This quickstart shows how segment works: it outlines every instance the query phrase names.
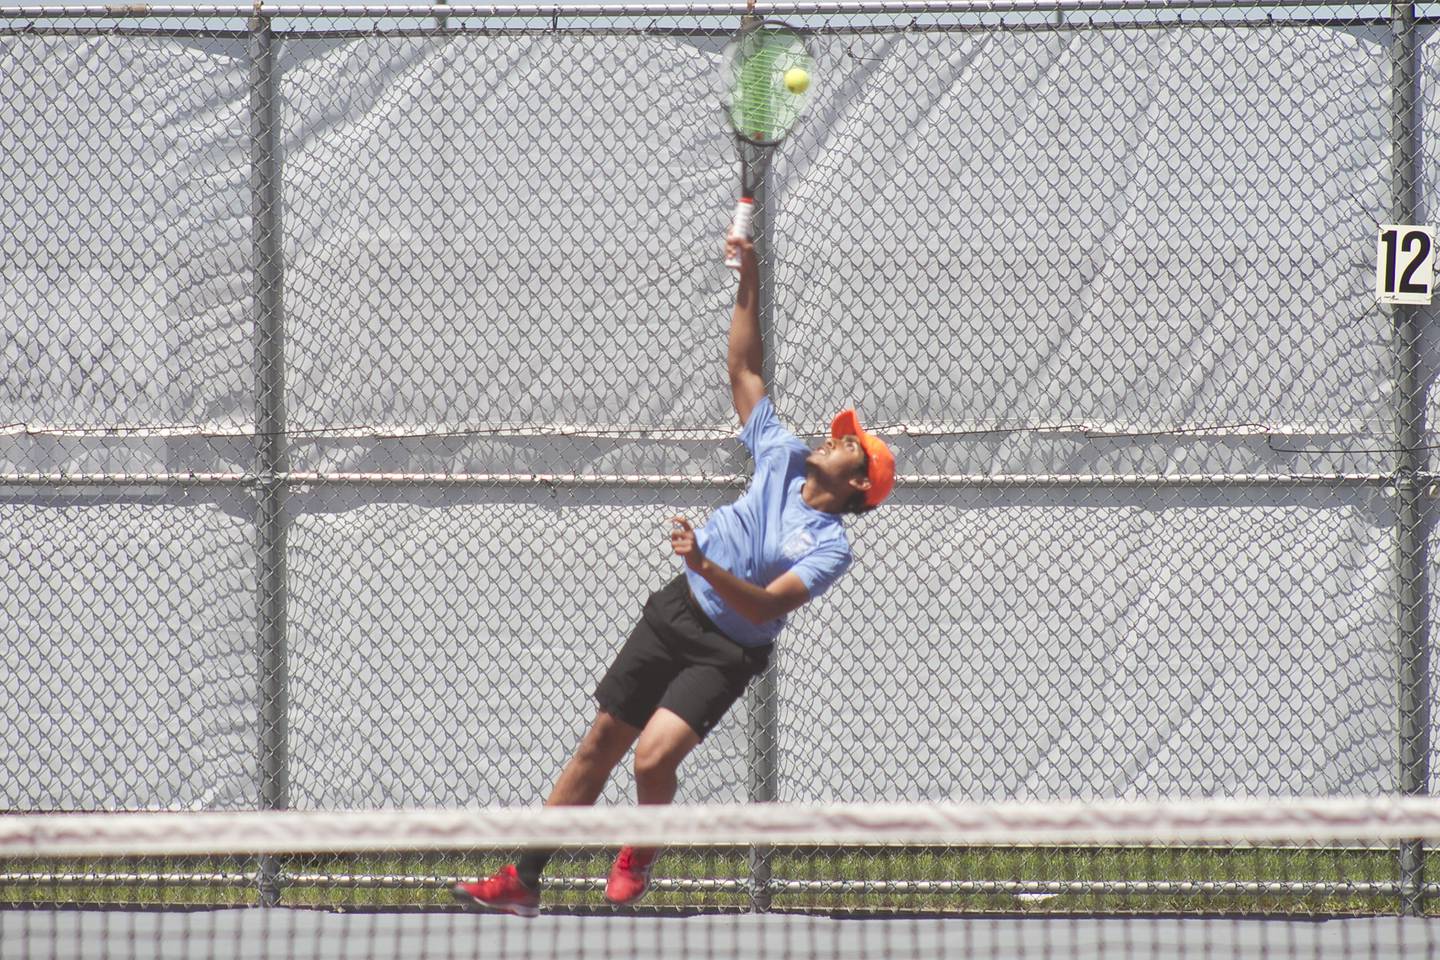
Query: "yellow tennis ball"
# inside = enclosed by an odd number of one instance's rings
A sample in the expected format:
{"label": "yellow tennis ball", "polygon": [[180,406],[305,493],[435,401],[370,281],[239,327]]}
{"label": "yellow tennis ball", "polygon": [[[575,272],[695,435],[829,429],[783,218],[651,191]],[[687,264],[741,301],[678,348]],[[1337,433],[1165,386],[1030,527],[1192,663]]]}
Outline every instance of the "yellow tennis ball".
{"label": "yellow tennis ball", "polygon": [[784,85],[792,94],[799,94],[807,91],[810,81],[810,77],[808,71],[801,67],[792,67],[784,73]]}

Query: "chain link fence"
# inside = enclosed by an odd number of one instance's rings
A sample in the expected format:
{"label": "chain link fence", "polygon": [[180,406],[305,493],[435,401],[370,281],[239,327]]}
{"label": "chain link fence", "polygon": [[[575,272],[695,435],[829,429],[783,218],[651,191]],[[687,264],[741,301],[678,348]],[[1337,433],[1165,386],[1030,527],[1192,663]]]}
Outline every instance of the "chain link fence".
{"label": "chain link fence", "polygon": [[[593,715],[590,691],[651,590],[673,575],[668,517],[703,517],[740,493],[748,473],[722,369],[733,281],[718,254],[738,175],[711,78],[745,7],[271,7],[0,9],[0,331],[0,569],[6,771],[0,809],[458,806],[536,803]],[[811,439],[849,402],[896,448],[902,479],[890,504],[849,525],[858,562],[835,589],[791,619],[771,672],[687,765],[682,801],[1344,795],[1427,792],[1430,786],[1434,342],[1428,308],[1381,307],[1373,293],[1375,224],[1425,221],[1437,175],[1432,140],[1438,55],[1430,7],[1115,3],[757,5],[805,29],[818,69],[809,114],[771,163],[759,210],[769,385],[784,420]],[[623,803],[634,787],[622,772],[604,799]]]}

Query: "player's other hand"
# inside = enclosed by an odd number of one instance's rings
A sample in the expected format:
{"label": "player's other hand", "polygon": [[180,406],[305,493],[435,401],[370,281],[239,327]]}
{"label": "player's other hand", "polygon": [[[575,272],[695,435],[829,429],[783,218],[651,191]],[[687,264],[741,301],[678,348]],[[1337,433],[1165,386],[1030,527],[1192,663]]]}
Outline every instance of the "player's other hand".
{"label": "player's other hand", "polygon": [[688,520],[680,516],[673,516],[671,520],[670,542],[674,553],[683,559],[689,568],[700,573],[706,564],[706,559],[697,544],[694,529]]}
{"label": "player's other hand", "polygon": [[742,235],[738,236],[731,234],[726,237],[724,248],[725,260],[730,261],[738,259],[742,273],[756,270],[757,264],[753,241],[749,238]]}

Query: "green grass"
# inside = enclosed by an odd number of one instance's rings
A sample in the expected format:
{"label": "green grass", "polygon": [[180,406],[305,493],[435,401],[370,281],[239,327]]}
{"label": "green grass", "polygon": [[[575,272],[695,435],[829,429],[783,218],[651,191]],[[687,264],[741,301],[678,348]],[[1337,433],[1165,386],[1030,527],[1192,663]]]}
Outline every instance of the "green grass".
{"label": "green grass", "polygon": [[[879,912],[943,914],[1028,913],[1233,915],[1238,914],[1321,915],[1394,913],[1399,908],[1396,895],[1346,891],[1325,893],[1271,892],[1066,892],[1043,897],[1018,897],[1008,891],[840,889],[837,884],[882,884],[888,881],[942,883],[1029,882],[1345,883],[1392,883],[1398,875],[1394,850],[1131,848],[876,848],[854,849],[783,849],[772,852],[771,867],[775,880],[812,882],[809,890],[773,892],[772,909],[829,912]],[[0,902],[12,904],[252,905],[258,896],[254,858],[68,861],[8,861],[0,867]],[[510,855],[489,853],[290,857],[279,860],[287,879],[282,901],[290,905],[337,909],[394,909],[453,906],[447,878],[487,875]],[[740,880],[739,889],[655,890],[643,901],[645,910],[741,910],[749,908],[747,853],[742,848],[669,850],[653,874],[659,880]],[[605,909],[600,889],[565,889],[565,881],[604,878],[610,864],[610,851],[559,855],[551,864],[545,902],[550,908]],[[229,875],[225,880],[199,885],[164,878],[163,873]],[[87,874],[83,878],[61,881],[19,876],[44,873]],[[390,882],[371,886],[344,878],[363,875],[392,877]],[[104,882],[101,874],[135,874],[125,883]]]}

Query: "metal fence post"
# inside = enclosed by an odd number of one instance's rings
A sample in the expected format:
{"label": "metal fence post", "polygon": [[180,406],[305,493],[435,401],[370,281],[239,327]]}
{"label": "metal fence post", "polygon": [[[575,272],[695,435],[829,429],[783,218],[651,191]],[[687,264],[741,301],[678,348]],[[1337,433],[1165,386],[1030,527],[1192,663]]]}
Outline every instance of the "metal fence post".
{"label": "metal fence post", "polygon": [[[279,221],[279,173],[276,147],[277,113],[275,74],[275,41],[269,17],[250,19],[250,125],[254,271],[257,510],[257,598],[259,653],[259,750],[260,802],[263,809],[285,809],[289,806],[287,737],[288,679],[286,641],[286,535],[284,474],[286,465],[281,243]],[[259,895],[262,906],[275,906],[280,900],[282,883],[277,860],[264,856],[259,863]]]}
{"label": "metal fence post", "polygon": [[[751,686],[748,693],[748,797],[750,802],[766,803],[778,800],[778,654]],[[763,352],[762,376],[768,390],[773,393],[775,386],[775,355],[778,344],[774,331],[773,227],[771,162],[772,150],[755,150],[749,161],[759,166],[759,175],[756,179],[752,228],[757,258],[762,267],[758,306]],[[755,846],[748,851],[751,908],[757,912],[769,911],[771,902],[772,852],[769,846]]]}
{"label": "metal fence post", "polygon": [[[1396,556],[1399,642],[1398,791],[1405,795],[1422,795],[1428,792],[1428,633],[1426,591],[1426,514],[1421,454],[1424,398],[1417,379],[1421,314],[1416,306],[1393,307],[1397,446],[1399,450],[1395,479],[1396,507]],[[1418,54],[1413,3],[1392,3],[1390,57],[1391,221],[1412,224],[1417,213],[1419,145],[1417,116],[1418,94]],[[1402,912],[1411,916],[1424,913],[1424,845],[1419,840],[1403,842],[1398,849]]]}

